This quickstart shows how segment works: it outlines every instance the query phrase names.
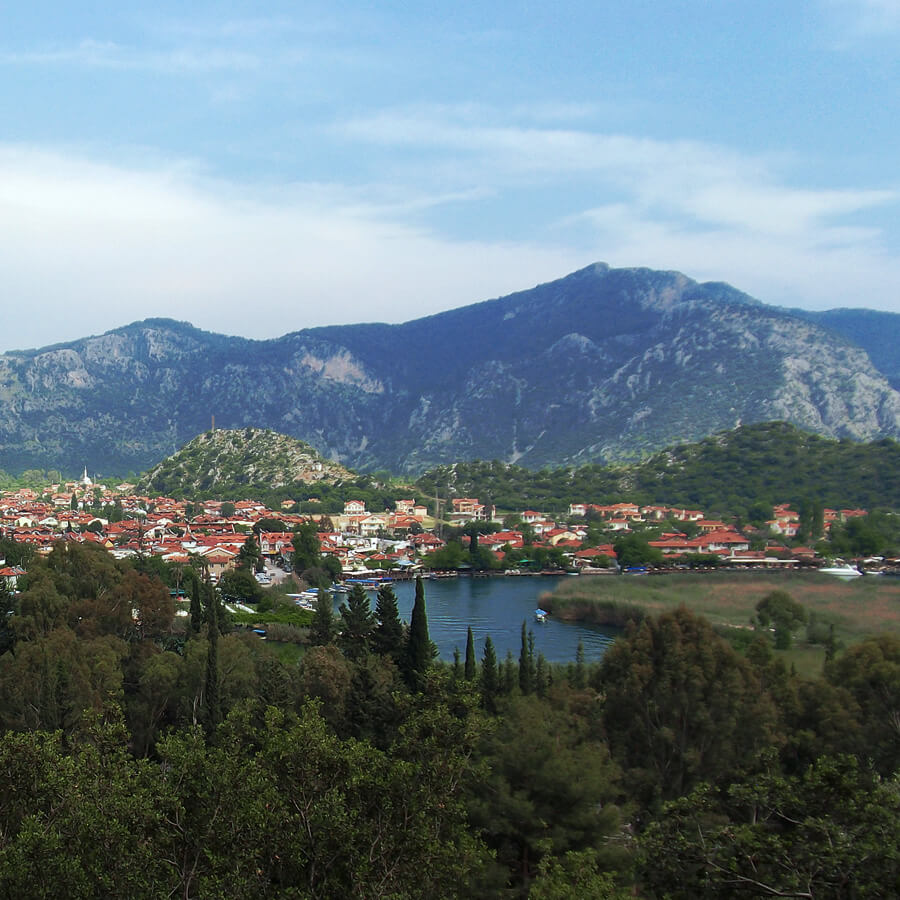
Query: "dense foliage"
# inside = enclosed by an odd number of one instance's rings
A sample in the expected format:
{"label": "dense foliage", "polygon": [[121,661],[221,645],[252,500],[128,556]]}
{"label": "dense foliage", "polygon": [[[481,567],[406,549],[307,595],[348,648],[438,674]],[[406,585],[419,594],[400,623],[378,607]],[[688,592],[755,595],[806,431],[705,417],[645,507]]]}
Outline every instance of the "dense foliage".
{"label": "dense foliage", "polygon": [[[63,542],[45,559],[33,559],[22,593],[9,598],[8,641],[0,665],[0,897],[373,897],[585,898],[737,896],[747,890],[786,896],[886,896],[899,889],[897,770],[900,764],[900,638],[868,639],[832,657],[822,678],[800,679],[775,658],[770,638],[754,637],[742,655],[687,608],[634,622],[598,665],[586,665],[582,649],[569,666],[547,665],[523,622],[520,657],[498,660],[488,637],[481,658],[468,632],[465,658],[448,667],[435,660],[428,635],[423,584],[418,584],[416,621],[403,625],[390,587],[381,589],[374,611],[364,591],[350,593],[334,621],[330,603],[301,662],[285,662],[253,633],[231,632],[215,592],[202,572],[118,562],[96,547]],[[157,574],[181,581],[192,598],[190,621],[174,618],[171,595]],[[777,595],[759,607],[760,616],[778,622],[792,611]]]}
{"label": "dense foliage", "polygon": [[604,466],[593,464],[574,469],[562,468],[535,472],[499,461],[458,463],[433,469],[416,481],[416,487],[429,496],[473,496],[507,511],[533,508],[553,512],[565,511],[572,502],[603,504],[627,501],[725,512],[759,521],[770,517],[772,504],[783,502],[798,504],[808,501],[831,507],[900,508],[900,443],[887,439],[867,444],[845,440],[837,441],[809,434],[783,422],[743,426],[692,444],[677,445],[634,465]]}

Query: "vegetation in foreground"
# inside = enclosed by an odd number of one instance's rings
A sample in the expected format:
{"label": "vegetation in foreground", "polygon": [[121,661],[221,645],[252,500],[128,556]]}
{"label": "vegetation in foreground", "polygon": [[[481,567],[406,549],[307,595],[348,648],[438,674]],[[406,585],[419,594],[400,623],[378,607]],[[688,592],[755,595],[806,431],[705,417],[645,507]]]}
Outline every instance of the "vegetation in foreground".
{"label": "vegetation in foreground", "polygon": [[216,594],[201,574],[180,571],[192,612],[177,632],[169,588],[157,577],[89,545],[60,543],[45,560],[33,560],[22,592],[7,602],[0,669],[0,895],[38,897],[392,897],[568,898],[798,896],[827,897],[883,896],[900,892],[900,784],[900,636],[881,633],[834,654],[818,678],[799,678],[776,655],[777,625],[792,609],[776,597],[755,610],[776,623],[776,634],[756,633],[741,654],[704,619],[683,607],[643,618],[614,644],[600,664],[547,665],[523,625],[520,657],[498,660],[489,639],[446,667],[436,662],[428,634],[425,590],[420,582],[411,624],[401,623],[391,588],[381,588],[374,611],[362,589],[349,593],[336,618],[323,598],[310,625],[310,646],[299,663],[282,661],[255,634],[231,632]]}

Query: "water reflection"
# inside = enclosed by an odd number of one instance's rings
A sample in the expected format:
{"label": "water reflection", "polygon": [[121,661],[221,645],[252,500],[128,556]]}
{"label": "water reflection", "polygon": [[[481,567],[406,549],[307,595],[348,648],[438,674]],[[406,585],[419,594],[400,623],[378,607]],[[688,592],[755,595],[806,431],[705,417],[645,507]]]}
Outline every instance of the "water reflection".
{"label": "water reflection", "polygon": [[[551,662],[573,662],[579,640],[584,643],[586,660],[598,660],[615,635],[615,630],[558,621],[551,617],[543,624],[534,621],[534,612],[541,594],[553,590],[559,582],[558,577],[530,577],[452,578],[425,582],[426,606],[430,636],[438,647],[442,660],[452,660],[455,646],[464,654],[467,627],[472,626],[478,659],[482,657],[485,636],[490,634],[499,660],[503,660],[509,650],[517,660],[520,649],[521,627],[523,619],[535,636],[535,653],[541,652]],[[401,617],[408,622],[414,600],[414,582],[403,582],[394,585]]]}

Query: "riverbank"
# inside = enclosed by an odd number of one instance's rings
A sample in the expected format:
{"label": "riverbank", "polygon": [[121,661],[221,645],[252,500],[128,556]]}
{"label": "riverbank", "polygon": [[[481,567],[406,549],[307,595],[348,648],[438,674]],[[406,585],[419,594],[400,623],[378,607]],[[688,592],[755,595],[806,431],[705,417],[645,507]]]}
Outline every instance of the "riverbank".
{"label": "riverbank", "polygon": [[[784,590],[803,606],[821,628],[834,627],[834,636],[839,644],[850,645],[868,636],[888,633],[900,634],[900,579],[881,577],[860,577],[848,582],[833,576],[797,571],[767,572],[739,572],[572,579],[560,581],[556,589],[541,596],[539,603],[557,619],[603,627],[622,627],[647,615],[655,615],[684,605],[722,629],[750,629],[757,602],[772,591]],[[820,668],[824,650],[812,650],[799,641],[796,655],[805,649],[810,659],[806,667]]]}

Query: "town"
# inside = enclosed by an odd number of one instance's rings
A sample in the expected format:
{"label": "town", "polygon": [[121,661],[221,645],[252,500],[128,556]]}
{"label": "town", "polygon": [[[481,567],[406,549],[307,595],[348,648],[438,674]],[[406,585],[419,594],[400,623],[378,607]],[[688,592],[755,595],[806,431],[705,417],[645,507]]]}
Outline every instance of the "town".
{"label": "town", "polygon": [[[498,517],[496,510],[474,498],[452,498],[440,518],[414,498],[396,500],[393,511],[370,511],[361,500],[348,500],[339,515],[289,512],[297,504],[287,499],[277,511],[251,500],[194,502],[135,494],[133,484],[95,484],[86,471],[80,480],[48,485],[45,490],[23,489],[0,493],[0,534],[8,541],[25,544],[38,553],[48,553],[57,541],[89,542],[104,547],[117,558],[154,555],[171,564],[199,560],[214,581],[237,565],[247,534],[256,534],[261,559],[289,568],[294,553],[293,538],[297,527],[314,522],[323,555],[335,557],[345,578],[380,571],[398,578],[432,570],[479,570],[511,575],[561,569],[574,574],[610,574],[625,569],[733,566],[758,568],[825,567],[829,554],[823,554],[823,543],[796,546],[798,537],[826,539],[833,525],[868,515],[866,509],[821,509],[817,534],[803,534],[800,514],[785,503],[775,506],[765,529],[738,526],[707,517],[702,510],[651,505],[571,503],[565,515],[550,516],[528,508]],[[616,548],[623,536],[638,535],[644,556],[621,560]],[[450,535],[457,547],[481,548],[477,565],[466,556],[441,556]],[[871,557],[857,560],[858,571],[874,572],[897,566],[897,561]],[[13,591],[24,569],[10,565],[0,568],[0,576]]]}

